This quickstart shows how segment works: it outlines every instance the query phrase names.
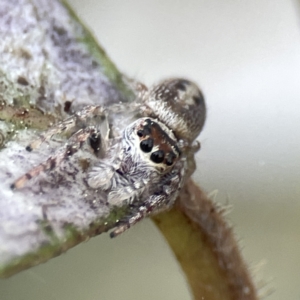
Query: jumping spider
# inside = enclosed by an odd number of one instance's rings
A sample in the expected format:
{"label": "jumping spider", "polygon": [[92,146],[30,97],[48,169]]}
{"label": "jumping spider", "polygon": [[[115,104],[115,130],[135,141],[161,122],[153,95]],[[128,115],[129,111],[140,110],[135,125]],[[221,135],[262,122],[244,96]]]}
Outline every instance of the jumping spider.
{"label": "jumping spider", "polygon": [[[144,85],[139,85],[139,95],[134,103],[106,106],[88,106],[84,108],[65,120],[55,125],[26,147],[29,152],[37,148],[45,141],[51,139],[53,135],[69,132],[73,133],[64,146],[60,148],[44,162],[35,167],[15,181],[11,187],[15,189],[20,189],[32,178],[43,172],[55,169],[60,163],[79,150],[85,142],[88,142],[98,159],[96,164],[91,166],[87,172],[86,181],[89,188],[105,191],[107,195],[107,202],[112,205],[121,205],[128,201],[132,208],[131,213],[126,219],[120,220],[111,234],[112,237],[120,234],[145,217],[166,209],[172,206],[185,181],[195,171],[194,153],[199,149],[200,144],[194,141],[201,131],[205,121],[206,111],[204,99],[199,89],[193,82],[183,79],[169,79],[160,83],[149,90]],[[133,117],[128,125],[124,122],[121,134],[116,133],[111,122],[111,116],[120,113],[125,110],[131,112]]]}

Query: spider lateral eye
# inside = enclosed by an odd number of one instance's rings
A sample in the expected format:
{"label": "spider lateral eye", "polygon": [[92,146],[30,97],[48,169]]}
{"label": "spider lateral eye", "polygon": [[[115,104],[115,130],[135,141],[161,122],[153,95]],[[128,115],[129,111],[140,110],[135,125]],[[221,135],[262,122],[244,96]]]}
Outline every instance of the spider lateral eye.
{"label": "spider lateral eye", "polygon": [[140,143],[140,147],[142,151],[147,153],[151,152],[151,151],[153,147],[153,139],[149,138],[149,139],[144,140]]}
{"label": "spider lateral eye", "polygon": [[147,119],[146,118],[145,123],[142,128],[143,129],[138,129],[137,131],[137,135],[140,137],[144,137],[152,135],[151,134],[151,126],[150,121],[151,120]]}
{"label": "spider lateral eye", "polygon": [[144,135],[144,134],[143,130],[139,130],[138,129],[137,134],[139,137],[143,137]]}
{"label": "spider lateral eye", "polygon": [[173,164],[176,157],[176,155],[172,152],[170,152],[167,157],[166,159],[166,163],[169,167],[170,166]]}
{"label": "spider lateral eye", "polygon": [[160,163],[163,162],[164,158],[164,152],[163,150],[160,150],[153,152],[150,157],[151,160],[156,163]]}

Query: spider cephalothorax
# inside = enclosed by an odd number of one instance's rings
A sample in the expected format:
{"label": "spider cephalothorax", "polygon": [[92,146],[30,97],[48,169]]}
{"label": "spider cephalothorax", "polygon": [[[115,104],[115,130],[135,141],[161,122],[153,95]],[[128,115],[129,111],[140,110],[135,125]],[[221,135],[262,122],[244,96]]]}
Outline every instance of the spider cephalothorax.
{"label": "spider cephalothorax", "polygon": [[[39,138],[25,148],[29,151],[38,148],[41,143],[54,135],[67,131],[74,132],[63,147],[57,149],[55,153],[45,161],[22,176],[12,184],[12,188],[22,188],[27,181],[43,172],[51,171],[63,161],[78,151],[85,141],[89,141],[89,145],[98,158],[97,162],[91,165],[84,180],[90,189],[97,189],[107,193],[107,204],[120,206],[129,201],[132,206],[131,214],[118,222],[112,236],[120,234],[146,216],[169,208],[174,202],[187,177],[195,170],[194,154],[199,148],[199,143],[194,141],[200,132],[204,124],[206,111],[204,99],[196,84],[184,79],[170,79],[162,82],[148,91],[145,86],[136,101],[125,108],[119,105],[106,107],[94,106],[88,106],[67,119],[52,127]],[[116,123],[111,123],[110,115],[117,111],[122,113],[122,109],[134,112],[136,119],[128,124],[124,122],[123,127]],[[95,120],[107,123],[105,131],[101,130],[99,124],[95,124]],[[121,127],[121,132],[114,130]]]}
{"label": "spider cephalothorax", "polygon": [[180,159],[181,152],[178,146],[178,142],[173,133],[162,123],[157,120],[149,118],[140,118],[125,128],[122,135],[121,142],[111,148],[111,152],[94,167],[89,174],[88,183],[92,188],[101,189],[108,191],[108,202],[117,205],[122,205],[124,199],[132,202],[141,200],[141,194],[149,193],[154,189],[150,185],[160,184],[159,182],[174,166]]}

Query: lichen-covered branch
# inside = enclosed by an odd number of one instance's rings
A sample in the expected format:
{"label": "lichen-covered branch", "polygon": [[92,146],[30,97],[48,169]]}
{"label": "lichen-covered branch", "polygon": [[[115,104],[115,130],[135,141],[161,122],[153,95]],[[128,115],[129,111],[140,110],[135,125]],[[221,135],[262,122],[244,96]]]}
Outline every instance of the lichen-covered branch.
{"label": "lichen-covered branch", "polygon": [[15,179],[50,155],[54,140],[39,151],[30,153],[25,150],[25,146],[41,130],[45,130],[49,125],[88,104],[106,104],[132,100],[135,95],[103,50],[96,44],[91,35],[78,21],[66,6],[59,1],[45,0],[0,0],[0,7],[0,130],[0,241],[0,276],[5,277],[55,256],[93,235],[98,234],[109,229],[121,215],[125,213],[126,208],[116,211],[106,205],[103,196],[97,192],[88,190],[82,179],[82,175],[92,158],[87,154],[76,158],[79,170],[65,164],[65,174],[57,174],[58,181],[45,180],[45,184],[33,184],[21,190],[14,191],[9,187]]}

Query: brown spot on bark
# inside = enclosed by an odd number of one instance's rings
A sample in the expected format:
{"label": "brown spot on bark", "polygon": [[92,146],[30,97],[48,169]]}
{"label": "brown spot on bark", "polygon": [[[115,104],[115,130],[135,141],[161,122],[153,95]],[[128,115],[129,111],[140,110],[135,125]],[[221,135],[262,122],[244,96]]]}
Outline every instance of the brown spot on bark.
{"label": "brown spot on bark", "polygon": [[18,84],[26,86],[30,84],[29,83],[25,77],[21,76],[19,76],[17,80]]}

